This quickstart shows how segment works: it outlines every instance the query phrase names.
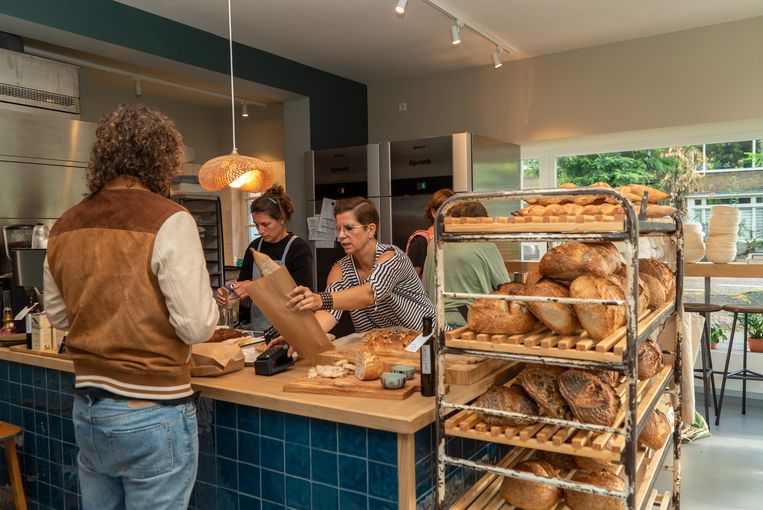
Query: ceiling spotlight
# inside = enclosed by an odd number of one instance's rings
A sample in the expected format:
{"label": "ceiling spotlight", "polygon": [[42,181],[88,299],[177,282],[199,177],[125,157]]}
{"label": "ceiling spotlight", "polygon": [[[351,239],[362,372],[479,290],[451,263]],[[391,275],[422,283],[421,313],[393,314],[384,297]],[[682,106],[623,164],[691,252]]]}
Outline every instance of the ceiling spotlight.
{"label": "ceiling spotlight", "polygon": [[461,43],[460,36],[459,32],[462,25],[458,20],[450,28],[450,33],[453,47]]}
{"label": "ceiling spotlight", "polygon": [[135,96],[137,97],[141,97],[142,95],[142,90],[141,83],[139,78],[134,79],[135,91]]}
{"label": "ceiling spotlight", "polygon": [[501,67],[502,63],[500,58],[500,54],[501,50],[500,46],[496,46],[496,50],[495,51],[491,53],[492,62],[494,66],[496,69]]}
{"label": "ceiling spotlight", "polygon": [[249,116],[248,111],[247,103],[243,102],[242,103],[242,117],[247,117]]}
{"label": "ceiling spotlight", "polygon": [[395,8],[396,13],[402,16],[405,12],[408,1],[409,0],[398,0],[397,4]]}

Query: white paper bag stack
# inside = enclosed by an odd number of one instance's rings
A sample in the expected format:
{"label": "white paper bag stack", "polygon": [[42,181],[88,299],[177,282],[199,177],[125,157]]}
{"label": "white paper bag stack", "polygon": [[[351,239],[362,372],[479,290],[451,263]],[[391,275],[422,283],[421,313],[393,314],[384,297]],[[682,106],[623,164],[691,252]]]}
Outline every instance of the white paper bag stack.
{"label": "white paper bag stack", "polygon": [[728,263],[734,260],[736,256],[737,233],[741,217],[738,209],[730,206],[713,206],[711,210],[711,214],[708,224],[708,234],[706,251],[708,260],[714,263]]}
{"label": "white paper bag stack", "polygon": [[700,261],[705,255],[705,245],[703,241],[702,225],[698,223],[686,223],[683,225],[684,231],[684,261],[688,263],[695,263]]}

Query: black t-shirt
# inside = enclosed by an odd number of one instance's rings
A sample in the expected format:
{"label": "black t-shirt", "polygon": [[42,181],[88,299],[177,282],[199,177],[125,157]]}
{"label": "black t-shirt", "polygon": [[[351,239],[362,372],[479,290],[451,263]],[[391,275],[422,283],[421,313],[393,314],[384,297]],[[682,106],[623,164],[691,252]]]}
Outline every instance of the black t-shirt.
{"label": "black t-shirt", "polygon": [[424,266],[427,254],[427,247],[428,243],[426,238],[422,235],[416,235],[411,241],[408,248],[408,256],[412,262],[414,267],[421,268],[422,272]]}
{"label": "black t-shirt", "polygon": [[[312,255],[310,248],[306,241],[300,237],[296,237],[290,247],[285,260],[285,266],[297,285],[315,289],[314,285]],[[279,261],[283,257],[283,253],[292,235],[290,231],[285,238],[275,243],[262,242],[260,252],[268,256],[275,261]],[[257,238],[246,249],[238,279],[240,281],[252,279],[253,256],[250,249],[256,249],[261,239]]]}

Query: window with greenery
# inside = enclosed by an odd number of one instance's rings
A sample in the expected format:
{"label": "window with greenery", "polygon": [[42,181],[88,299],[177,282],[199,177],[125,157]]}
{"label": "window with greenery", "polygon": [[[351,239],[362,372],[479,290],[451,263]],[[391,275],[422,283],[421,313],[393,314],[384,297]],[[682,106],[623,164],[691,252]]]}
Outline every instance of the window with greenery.
{"label": "window with greenery", "polygon": [[522,189],[531,189],[540,188],[540,160],[536,158],[524,159],[521,161],[522,181]]}

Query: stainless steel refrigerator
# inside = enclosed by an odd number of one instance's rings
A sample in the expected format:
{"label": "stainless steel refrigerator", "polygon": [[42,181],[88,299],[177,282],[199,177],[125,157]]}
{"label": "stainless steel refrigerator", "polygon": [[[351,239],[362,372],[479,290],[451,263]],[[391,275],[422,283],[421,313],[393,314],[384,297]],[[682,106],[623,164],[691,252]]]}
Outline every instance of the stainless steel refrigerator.
{"label": "stainless steel refrigerator", "polygon": [[[424,210],[433,192],[443,188],[450,188],[457,192],[478,191],[512,190],[520,188],[520,146],[513,144],[468,133],[458,133],[454,135],[380,144],[381,206],[381,229],[391,233],[391,241],[403,250],[412,231],[428,227]],[[487,203],[488,212],[492,215],[505,215],[519,207],[518,203],[491,204]],[[500,246],[506,257],[513,248],[509,245]]]}

